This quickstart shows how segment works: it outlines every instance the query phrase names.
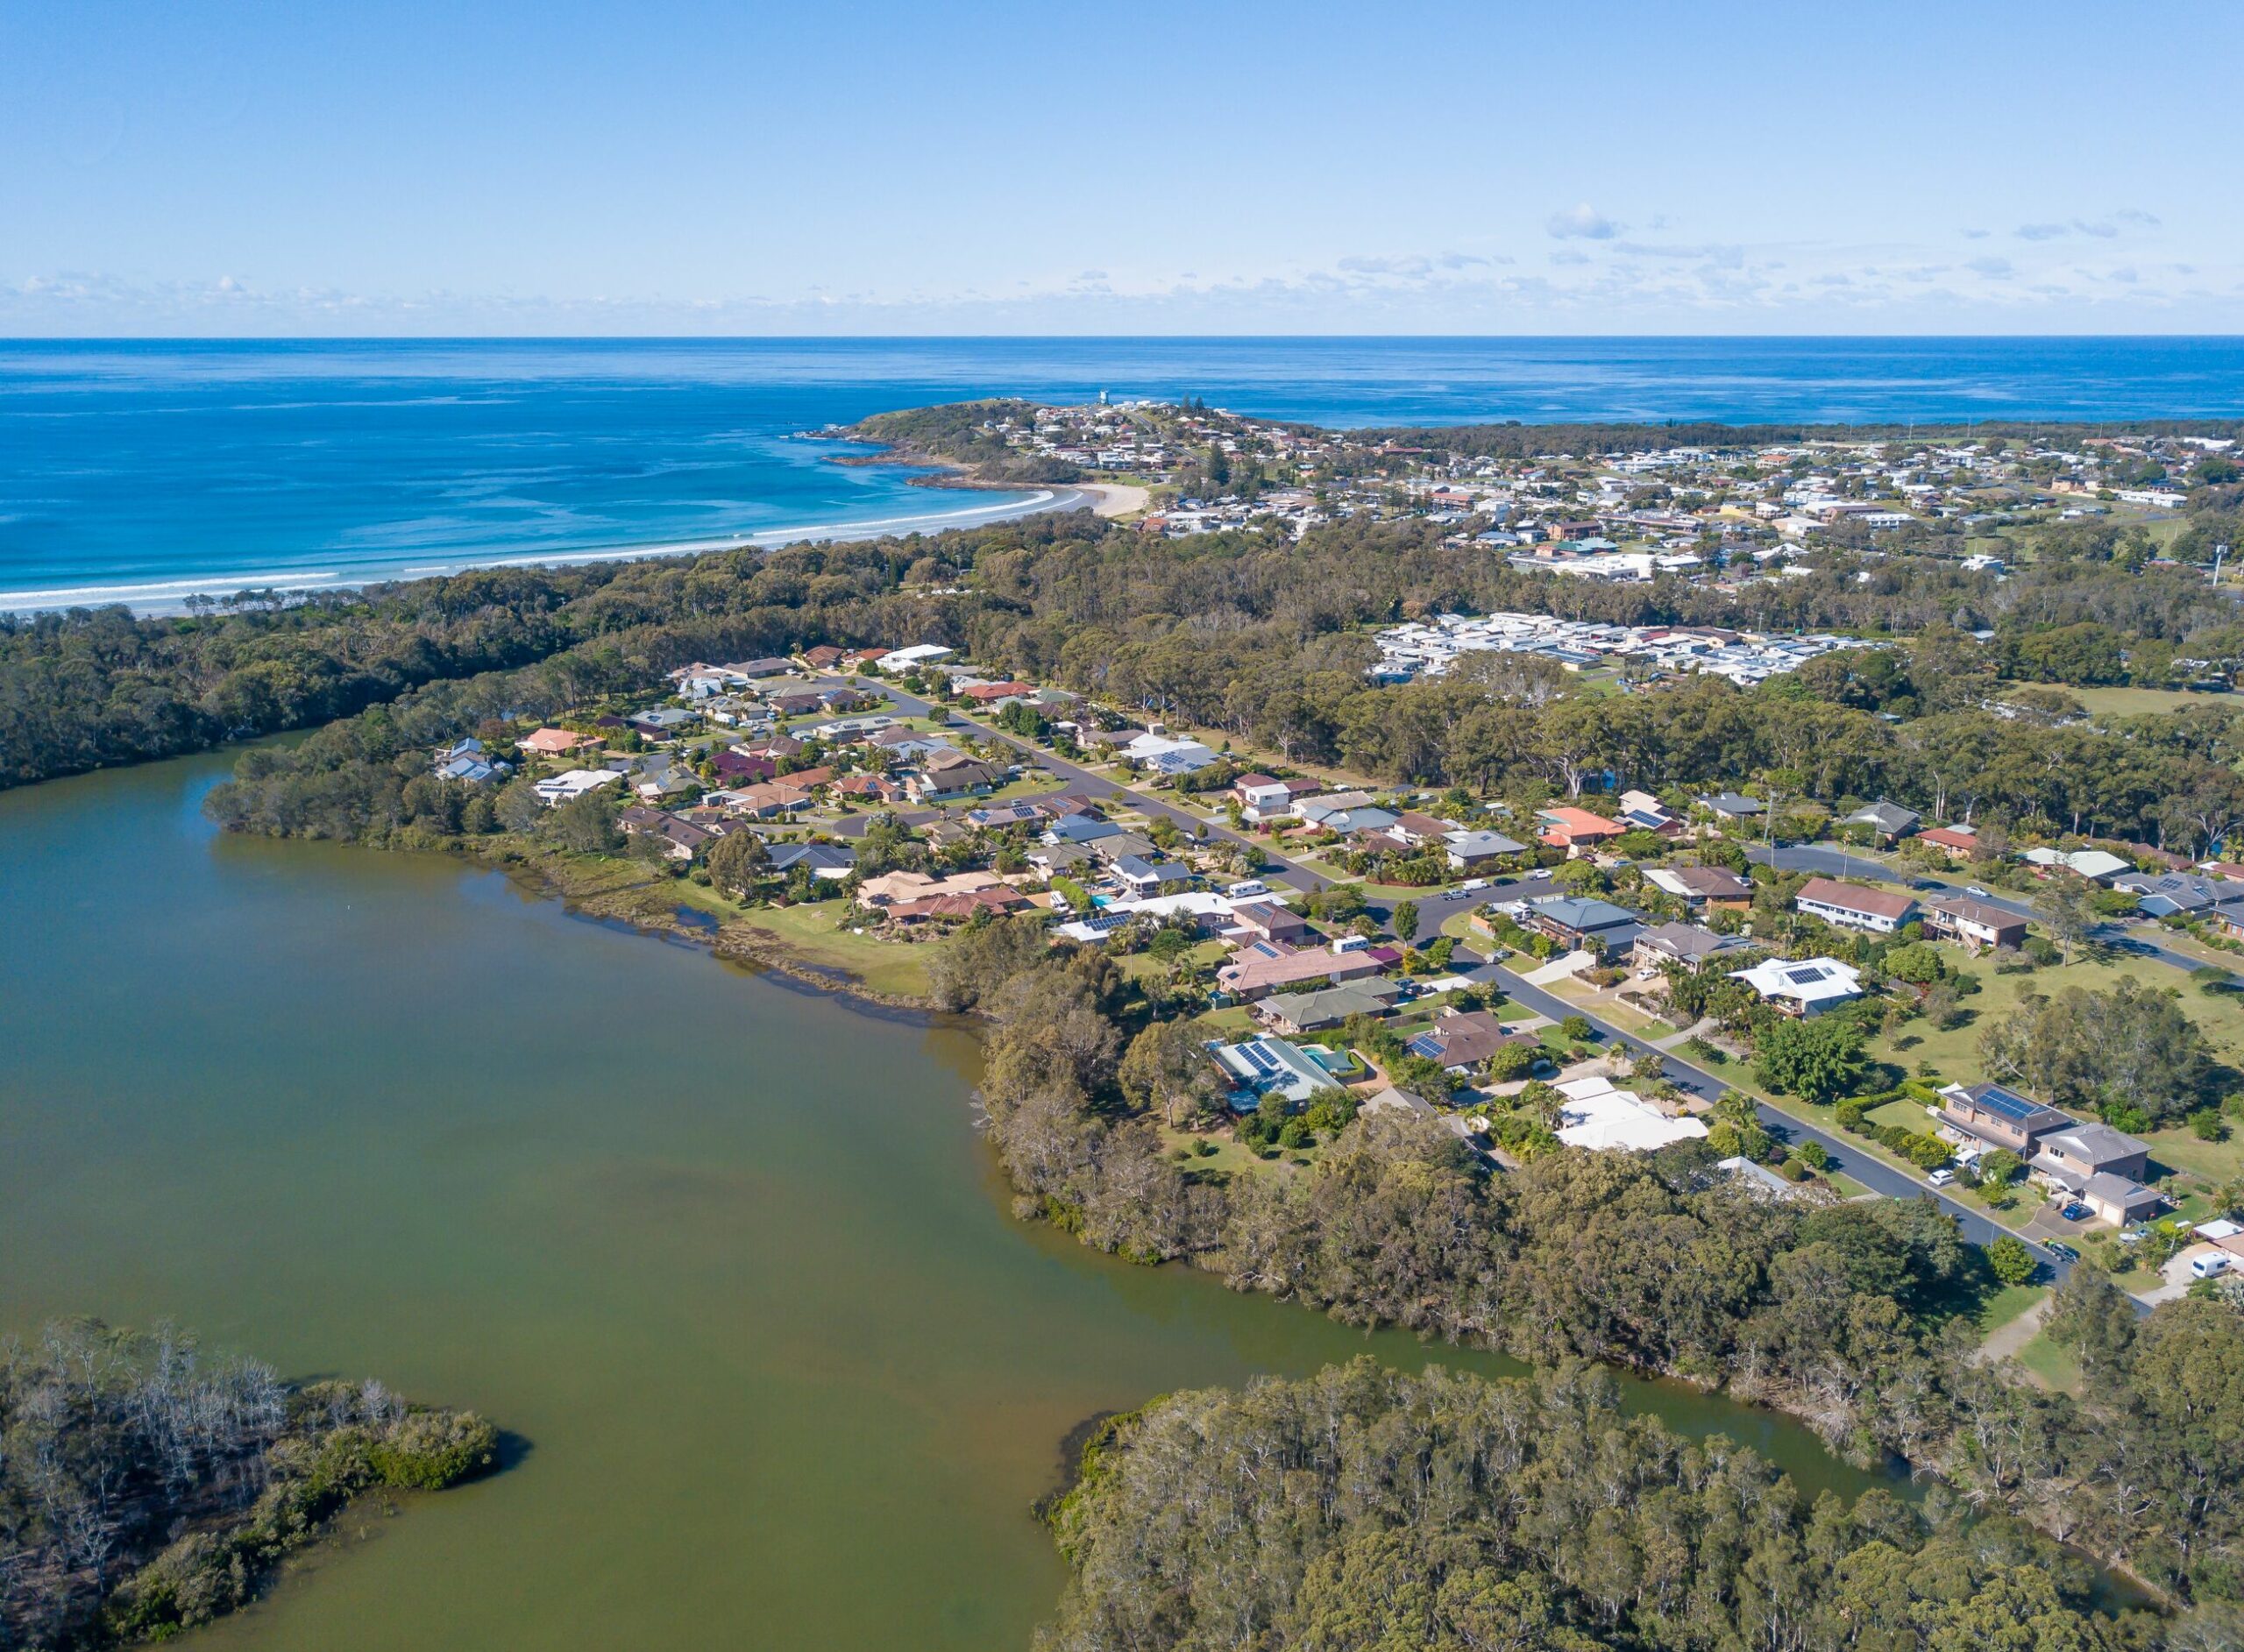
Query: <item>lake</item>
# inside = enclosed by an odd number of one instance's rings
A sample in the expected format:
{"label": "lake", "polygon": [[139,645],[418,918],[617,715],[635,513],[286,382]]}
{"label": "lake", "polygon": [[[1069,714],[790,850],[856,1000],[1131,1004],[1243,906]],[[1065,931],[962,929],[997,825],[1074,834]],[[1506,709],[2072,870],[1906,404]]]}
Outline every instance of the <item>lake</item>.
{"label": "lake", "polygon": [[[384,1519],[365,1515],[255,1609],[195,1639],[198,1647],[359,1652],[593,1646],[816,1648],[1018,1648],[1058,1597],[1063,1570],[1028,1505],[1056,1482],[1061,1438],[1085,1417],[1178,1388],[1303,1372],[1368,1349],[1402,1365],[1436,1358],[1497,1374],[1507,1363],[1354,1332],[1295,1306],[1232,1294],[1203,1274],[1127,1266],[1015,1219],[969,1103],[976,1047],[962,1030],[877,1014],[726,967],[699,952],[584,922],[491,875],[446,859],[217,836],[197,808],[230,760],[205,756],[0,795],[0,1331],[79,1312],[127,1324],[167,1316],[297,1377],[378,1375],[415,1397],[481,1409],[525,1443],[508,1471]],[[1670,1386],[1631,1382],[1630,1400],[1697,1432],[1719,1427],[1777,1457],[1808,1488],[1867,1485],[1788,1421]]]}

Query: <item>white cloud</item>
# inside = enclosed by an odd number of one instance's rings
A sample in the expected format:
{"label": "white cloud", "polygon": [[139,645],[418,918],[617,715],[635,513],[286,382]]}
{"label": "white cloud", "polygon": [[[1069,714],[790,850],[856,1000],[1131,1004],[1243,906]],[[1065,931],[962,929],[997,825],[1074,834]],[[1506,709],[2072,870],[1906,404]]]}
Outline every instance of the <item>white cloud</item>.
{"label": "white cloud", "polygon": [[1561,239],[1578,238],[1608,241],[1620,234],[1625,226],[1606,216],[1584,202],[1569,209],[1553,214],[1546,222],[1546,230],[1552,238]]}

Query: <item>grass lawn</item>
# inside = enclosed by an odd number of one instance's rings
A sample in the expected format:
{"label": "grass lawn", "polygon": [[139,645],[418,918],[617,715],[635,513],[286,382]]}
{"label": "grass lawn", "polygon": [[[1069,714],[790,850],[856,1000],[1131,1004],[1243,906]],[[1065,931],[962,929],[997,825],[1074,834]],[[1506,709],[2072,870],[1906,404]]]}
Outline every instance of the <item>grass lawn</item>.
{"label": "grass lawn", "polygon": [[[1286,1162],[1284,1158],[1267,1161],[1258,1158],[1254,1152],[1225,1133],[1197,1134],[1172,1130],[1164,1125],[1160,1128],[1164,1151],[1173,1155],[1178,1148],[1190,1149],[1204,1143],[1217,1149],[1212,1154],[1203,1156],[1197,1153],[1178,1162],[1186,1169],[1224,1171],[1236,1175],[1266,1173]],[[1312,1158],[1315,1149],[1306,1149],[1298,1151]]]}
{"label": "grass lawn", "polygon": [[2160,988],[2181,985],[2178,1005],[2205,1033],[2219,1058],[2233,1065],[2244,1065],[2244,995],[2206,995],[2184,984],[2179,973],[2156,962],[2097,959],[2077,953],[2074,962],[2005,975],[1997,975],[1989,965],[1943,943],[1940,949],[1978,980],[1983,989],[1962,1001],[1971,1016],[1961,1025],[1942,1032],[1920,1017],[1907,1024],[1900,1036],[1918,1040],[1906,1050],[1895,1049],[1893,1039],[1880,1035],[1868,1047],[1872,1057],[1913,1073],[1920,1061],[1929,1061],[1943,1080],[1971,1082],[1984,1076],[1977,1048],[1982,1028],[2015,1008],[2022,994],[2032,992],[2055,996],[2071,985],[2091,992],[2109,990],[2123,975]]}
{"label": "grass lawn", "polygon": [[1868,1121],[1881,1127],[1898,1127],[1920,1133],[1929,1133],[1934,1127],[1934,1122],[1928,1110],[1916,1102],[1904,1098],[1887,1103],[1870,1110],[1865,1116]]}
{"label": "grass lawn", "polygon": [[1256,1025],[1250,1009],[1243,1004],[1235,1004],[1206,1011],[1195,1018],[1192,1024],[1205,1038],[1232,1037],[1256,1031]]}
{"label": "grass lawn", "polygon": [[2016,1362],[2049,1389],[2077,1393],[2082,1381],[2082,1369],[2071,1351],[2053,1341],[2046,1330],[2035,1336],[2015,1355]]}
{"label": "grass lawn", "polygon": [[2099,719],[2141,716],[2198,706],[2228,705],[2244,705],[2244,699],[2233,694],[2217,694],[2127,686],[2074,687],[2062,684],[2040,685],[2072,696],[2093,717]]}
{"label": "grass lawn", "polygon": [[770,934],[792,954],[808,965],[842,970],[872,991],[911,996],[924,996],[928,989],[927,964],[948,940],[906,943],[852,934],[839,924],[845,907],[840,900],[784,908],[760,908],[742,914],[707,890],[694,889],[696,894],[709,898],[692,903]]}
{"label": "grass lawn", "polygon": [[2153,1160],[2219,1182],[2244,1172],[2244,1139],[2232,1125],[2228,1139],[2219,1143],[2198,1140],[2186,1127],[2161,1129],[2147,1136]]}
{"label": "grass lawn", "polygon": [[1982,1301],[1974,1322],[1983,1336],[1990,1334],[2018,1318],[2047,1295],[2049,1287],[2029,1284],[2003,1287]]}

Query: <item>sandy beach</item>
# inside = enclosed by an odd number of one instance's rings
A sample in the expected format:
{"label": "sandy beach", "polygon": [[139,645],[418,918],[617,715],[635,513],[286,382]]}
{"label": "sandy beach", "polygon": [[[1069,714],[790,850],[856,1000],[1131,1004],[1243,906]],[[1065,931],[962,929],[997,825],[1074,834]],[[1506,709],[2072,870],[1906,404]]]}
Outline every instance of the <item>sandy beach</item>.
{"label": "sandy beach", "polygon": [[1143,486],[1126,484],[1086,482],[1075,485],[1083,491],[1096,495],[1095,514],[1103,518],[1117,518],[1140,514],[1147,509],[1150,501],[1150,490]]}

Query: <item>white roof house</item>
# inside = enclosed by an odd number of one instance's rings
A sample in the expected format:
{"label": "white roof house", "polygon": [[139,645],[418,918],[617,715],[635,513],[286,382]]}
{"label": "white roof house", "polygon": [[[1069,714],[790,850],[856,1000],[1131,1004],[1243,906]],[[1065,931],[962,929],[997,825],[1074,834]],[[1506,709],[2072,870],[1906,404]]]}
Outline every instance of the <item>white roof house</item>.
{"label": "white roof house", "polygon": [[1771,959],[1748,968],[1729,972],[1731,977],[1743,981],[1765,999],[1793,1005],[1800,1014],[1810,1016],[1861,996],[1860,972],[1851,966],[1826,956],[1802,961]]}
{"label": "white roof house", "polygon": [[2027,863],[2050,869],[2061,868],[2090,881],[2103,881],[2135,869],[2131,862],[2109,852],[2092,849],[2066,852],[2047,847],[2038,847],[2027,850],[2022,857]]}
{"label": "white roof house", "polygon": [[550,807],[571,801],[599,788],[619,782],[624,777],[617,772],[604,769],[597,770],[579,769],[566,771],[557,776],[535,782],[536,794]]}
{"label": "white roof house", "polygon": [[1649,1151],[1686,1139],[1703,1138],[1708,1134],[1706,1125],[1694,1117],[1669,1117],[1634,1092],[1617,1089],[1602,1076],[1563,1081],[1555,1087],[1563,1097],[1557,1138],[1565,1145],[1598,1151],[1625,1150]]}
{"label": "white roof house", "polygon": [[883,670],[906,670],[915,666],[949,657],[955,650],[941,645],[921,644],[894,650],[882,656],[875,663]]}

